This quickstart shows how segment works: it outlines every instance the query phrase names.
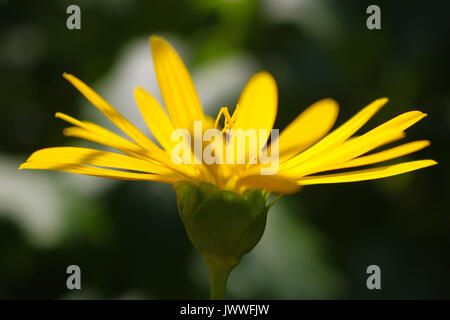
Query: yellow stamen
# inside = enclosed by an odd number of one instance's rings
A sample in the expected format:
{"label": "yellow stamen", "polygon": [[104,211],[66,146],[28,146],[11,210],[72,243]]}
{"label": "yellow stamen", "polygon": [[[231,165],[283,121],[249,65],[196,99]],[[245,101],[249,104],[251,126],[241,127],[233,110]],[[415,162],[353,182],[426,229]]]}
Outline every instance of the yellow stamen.
{"label": "yellow stamen", "polygon": [[223,133],[228,129],[232,129],[235,122],[237,118],[238,108],[239,110],[239,104],[238,104],[232,116],[231,117],[227,107],[221,107],[215,122],[215,128],[218,128],[218,125],[222,115],[224,116],[224,126],[222,130],[222,134]]}
{"label": "yellow stamen", "polygon": [[233,122],[233,126],[237,118],[238,112],[240,108],[239,104],[237,104],[234,112],[231,118],[232,122]]}
{"label": "yellow stamen", "polygon": [[224,126],[222,130],[222,134],[226,129],[230,129],[232,125],[232,118],[229,113],[228,108],[225,106],[220,109],[217,117],[215,123],[215,128],[218,128],[218,125],[222,115],[224,116]]}

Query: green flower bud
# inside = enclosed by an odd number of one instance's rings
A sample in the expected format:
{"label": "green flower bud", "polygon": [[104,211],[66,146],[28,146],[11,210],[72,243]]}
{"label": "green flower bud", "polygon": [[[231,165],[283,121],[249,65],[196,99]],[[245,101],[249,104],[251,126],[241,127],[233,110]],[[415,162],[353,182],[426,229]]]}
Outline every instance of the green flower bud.
{"label": "green flower bud", "polygon": [[270,194],[266,191],[256,190],[248,191],[241,195],[234,192],[221,190],[211,184],[202,182],[197,185],[190,182],[179,182],[174,185],[176,195],[179,214],[184,224],[188,237],[196,248],[201,252],[209,267],[211,279],[211,298],[224,298],[226,281],[229,273],[239,262],[242,256],[252,250],[260,240],[264,232],[266,223],[267,213],[270,207],[267,203]]}

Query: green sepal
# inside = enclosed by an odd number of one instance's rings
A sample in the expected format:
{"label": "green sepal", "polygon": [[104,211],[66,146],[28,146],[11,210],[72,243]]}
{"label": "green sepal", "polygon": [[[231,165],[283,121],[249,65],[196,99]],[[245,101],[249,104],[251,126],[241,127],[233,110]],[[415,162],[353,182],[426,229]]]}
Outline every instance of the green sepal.
{"label": "green sepal", "polygon": [[239,263],[242,256],[252,250],[260,240],[264,232],[267,218],[269,193],[261,190],[253,190],[240,194],[234,192],[221,190],[213,184],[202,182],[197,185],[193,183],[184,181],[174,184],[174,189],[176,193],[178,210],[189,238],[195,247],[201,252],[208,264],[213,282],[213,275],[219,273],[226,279],[230,270]]}
{"label": "green sepal", "polygon": [[266,204],[269,196],[268,192],[257,190],[248,191],[242,195],[229,191],[223,191],[211,184],[202,182],[197,185],[185,181],[174,184],[174,188],[176,192],[178,209],[181,218],[185,226],[188,236],[197,249],[210,256],[239,258],[254,248],[261,238],[264,232],[268,208]]}

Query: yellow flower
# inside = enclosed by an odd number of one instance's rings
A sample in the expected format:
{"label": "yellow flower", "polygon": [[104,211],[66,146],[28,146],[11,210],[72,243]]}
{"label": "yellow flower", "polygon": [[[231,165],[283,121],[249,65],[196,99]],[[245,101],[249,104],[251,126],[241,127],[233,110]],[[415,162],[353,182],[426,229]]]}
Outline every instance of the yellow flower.
{"label": "yellow flower", "polygon": [[[173,184],[178,181],[209,182],[222,189],[242,192],[248,189],[264,189],[275,193],[288,194],[296,191],[299,186],[318,184],[360,181],[387,177],[437,164],[432,160],[421,160],[355,171],[316,175],[326,171],[364,166],[396,158],[419,150],[429,145],[429,141],[423,140],[408,143],[369,155],[363,155],[372,150],[403,137],[403,131],[427,115],[419,111],[411,111],[400,115],[368,132],[357,137],[352,137],[388,100],[384,98],[374,101],[337,129],[326,135],[335,122],[338,112],[338,105],[333,99],[324,99],[312,105],[299,115],[279,136],[279,171],[274,175],[260,175],[261,164],[174,164],[170,155],[174,143],[170,137],[175,128],[186,128],[192,132],[194,121],[203,121],[204,130],[213,127],[214,121],[204,114],[191,77],[184,64],[173,48],[163,38],[152,36],[151,46],[157,78],[167,112],[151,95],[141,88],[135,89],[135,97],[139,108],[149,128],[161,147],[154,143],[95,92],[79,79],[69,74],[63,74],[84,96],[131,139],[126,139],[102,127],[86,121],[80,121],[59,112],[56,116],[74,125],[64,130],[64,135],[80,138],[118,149],[122,154],[86,148],[68,147],[45,148],[32,154],[19,169],[49,169],[115,179],[132,180],[147,180]],[[277,112],[277,86],[272,76],[266,72],[261,72],[250,78],[241,95],[235,113],[230,117],[226,108],[220,110],[226,115],[225,126],[246,130],[250,128],[272,130]]]}
{"label": "yellow flower", "polygon": [[[191,242],[201,252],[209,267],[211,279],[211,298],[218,299],[224,298],[226,283],[229,273],[239,262],[242,256],[253,249],[264,233],[267,213],[274,201],[268,203],[270,193],[289,194],[306,185],[360,181],[388,177],[437,164],[432,160],[422,160],[347,172],[319,174],[325,172],[371,165],[415,152],[429,145],[429,141],[420,140],[366,155],[370,151],[402,138],[405,130],[427,115],[419,111],[406,112],[359,136],[352,137],[388,100],[384,98],[374,101],[341,126],[328,134],[335,122],[338,112],[338,105],[333,99],[324,99],[312,105],[299,115],[279,136],[272,136],[270,143],[265,133],[273,129],[277,111],[277,87],[274,78],[266,72],[259,72],[251,78],[243,90],[234,113],[230,115],[226,107],[221,108],[216,121],[204,114],[191,77],[181,59],[170,45],[163,38],[151,37],[151,46],[156,75],[167,112],[151,95],[141,88],[135,90],[136,102],[149,128],[160,145],[154,143],[83,82],[69,73],[64,75],[86,98],[129,137],[125,138],[88,121],[80,121],[62,113],[55,116],[74,125],[64,130],[64,135],[80,138],[117,149],[120,153],[85,148],[67,147],[46,148],[32,154],[19,169],[49,169],[114,179],[155,181],[172,184],[176,193],[179,213]],[[238,130],[256,132],[257,147],[251,144],[233,145],[234,135]],[[206,151],[215,156],[226,156],[231,149],[231,162],[200,162]],[[204,139],[210,129],[217,128],[223,115],[223,129],[210,139]],[[178,129],[188,133],[189,137],[180,144],[173,138]],[[270,153],[276,155],[270,163],[254,160]],[[262,170],[275,163],[277,170],[271,174],[262,174]],[[200,131],[195,128],[198,123],[202,124]]]}

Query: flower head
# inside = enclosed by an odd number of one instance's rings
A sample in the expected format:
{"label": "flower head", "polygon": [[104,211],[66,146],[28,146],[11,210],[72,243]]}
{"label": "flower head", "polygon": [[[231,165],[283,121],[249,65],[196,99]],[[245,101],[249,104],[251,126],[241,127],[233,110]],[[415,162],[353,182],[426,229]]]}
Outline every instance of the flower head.
{"label": "flower head", "polygon": [[[25,163],[21,165],[20,169],[49,169],[116,179],[157,181],[172,184],[178,181],[209,182],[223,189],[239,191],[250,189],[262,189],[282,194],[295,192],[299,186],[315,184],[349,182],[382,178],[434,165],[434,160],[421,160],[369,169],[321,175],[316,174],[326,171],[364,166],[396,158],[419,150],[429,145],[427,140],[416,141],[369,155],[363,154],[403,137],[406,129],[427,115],[419,111],[411,111],[400,115],[368,132],[357,137],[352,137],[388,100],[384,98],[374,101],[345,123],[329,134],[338,114],[338,105],[333,99],[324,99],[314,104],[304,111],[282,132],[277,140],[279,147],[278,172],[273,175],[261,175],[260,170],[263,164],[250,162],[230,164],[183,163],[174,164],[171,155],[172,148],[178,143],[171,138],[175,129],[184,128],[193,133],[195,120],[203,123],[202,132],[217,126],[220,116],[224,115],[224,136],[227,129],[264,129],[269,131],[273,128],[277,111],[277,87],[274,78],[266,72],[260,72],[251,78],[242,92],[235,112],[231,117],[227,108],[222,108],[216,121],[204,114],[193,81],[183,62],[168,42],[155,36],[150,39],[156,75],[167,112],[151,95],[141,88],[135,90],[136,102],[150,130],[160,145],[156,144],[127,120],[107,102],[75,76],[65,73],[64,77],[71,83],[96,107],[131,139],[126,139],[104,128],[86,121],[80,121],[61,113],[55,115],[73,125],[63,131],[66,136],[77,137],[117,149],[122,154],[86,148],[66,147],[46,148],[33,153]],[[271,149],[271,143],[263,149]],[[223,152],[216,147],[215,153]]]}
{"label": "flower head", "polygon": [[[269,136],[276,118],[278,98],[276,81],[268,72],[260,72],[251,77],[243,90],[233,114],[226,107],[222,107],[216,120],[204,114],[196,89],[187,68],[170,44],[160,37],[151,37],[151,47],[156,75],[166,109],[142,87],[135,90],[136,101],[144,119],[159,145],[151,140],[87,85],[73,75],[64,74],[65,78],[121,130],[129,137],[125,138],[91,122],[81,121],[61,113],[55,115],[73,125],[64,130],[64,135],[84,139],[116,149],[119,153],[86,148],[70,147],[47,148],[34,152],[19,169],[49,169],[114,179],[156,181],[175,185],[179,212],[191,241],[202,253],[210,267],[213,297],[223,297],[226,279],[230,270],[239,262],[240,258],[257,244],[264,231],[267,213],[271,204],[267,203],[270,193],[289,194],[306,185],[349,182],[384,178],[437,164],[432,160],[420,160],[385,166],[334,173],[329,171],[356,168],[382,162],[415,152],[429,145],[429,141],[423,140],[411,142],[365,155],[376,149],[404,137],[405,130],[427,115],[419,111],[406,112],[359,136],[354,136],[386,102],[386,98],[375,100],[346,122],[330,133],[338,114],[338,104],[332,99],[320,100],[305,110],[278,135]],[[268,174],[262,173],[274,164],[277,169]],[[239,132],[244,134],[241,144],[235,142]],[[202,161],[206,154],[212,161]]]}

